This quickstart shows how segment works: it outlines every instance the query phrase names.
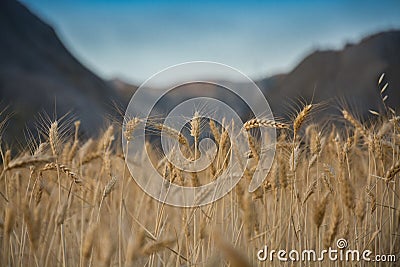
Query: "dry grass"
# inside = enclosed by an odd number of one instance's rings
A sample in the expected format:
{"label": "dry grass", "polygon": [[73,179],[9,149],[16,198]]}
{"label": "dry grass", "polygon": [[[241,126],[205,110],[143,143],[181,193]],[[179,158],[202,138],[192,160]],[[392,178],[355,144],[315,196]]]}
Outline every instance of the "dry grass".
{"label": "dry grass", "polygon": [[[372,250],[374,254],[400,254],[400,225],[399,176],[400,148],[399,123],[396,115],[380,116],[376,124],[369,126],[357,121],[347,110],[343,110],[343,116],[349,123],[345,130],[325,129],[321,132],[316,125],[307,127],[307,121],[312,105],[306,105],[291,123],[278,123],[267,120],[253,119],[244,124],[250,143],[251,163],[237,187],[221,200],[206,206],[186,209],[171,207],[155,201],[138,188],[127,170],[120,146],[114,139],[118,131],[111,125],[98,140],[79,140],[79,121],[68,138],[59,138],[58,123],[54,121],[49,128],[48,138],[32,153],[25,151],[14,158],[9,150],[2,151],[3,163],[0,183],[1,241],[1,261],[3,266],[258,266],[281,266],[278,261],[260,263],[255,253],[266,245],[271,249],[322,249],[329,246],[335,247],[336,238],[346,238],[351,248]],[[235,149],[235,140],[230,140],[226,130],[210,122],[209,127],[218,147],[217,156],[208,169],[196,174],[183,173],[166,160],[158,158],[159,171],[165,178],[178,184],[193,185],[204,184],[215,179],[227,165],[225,160],[238,160],[229,157],[231,149]],[[250,175],[259,159],[259,144],[251,129],[259,127],[272,127],[278,130],[278,142],[274,163],[262,187],[251,194],[247,192]],[[178,140],[192,158],[199,157],[198,144],[202,129],[199,114],[195,114],[191,121],[190,135],[195,140],[192,147],[189,137],[157,123],[154,128],[165,132]],[[125,134],[129,142],[136,127],[142,120],[135,118],[128,122]],[[137,167],[137,175],[144,175],[146,171]],[[336,265],[332,262],[325,262],[323,266]],[[143,153],[138,151],[138,162]]]}

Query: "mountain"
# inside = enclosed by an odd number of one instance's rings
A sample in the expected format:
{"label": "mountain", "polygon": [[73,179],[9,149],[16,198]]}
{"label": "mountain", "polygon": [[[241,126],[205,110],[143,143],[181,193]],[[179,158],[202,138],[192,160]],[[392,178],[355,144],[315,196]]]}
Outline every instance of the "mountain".
{"label": "mountain", "polygon": [[[348,44],[340,50],[334,50],[316,51],[307,56],[295,67],[288,73],[284,73],[256,81],[266,97],[275,116],[282,118],[288,117],[294,112],[290,109],[296,106],[295,102],[302,101],[325,104],[318,112],[319,118],[324,120],[332,116],[339,115],[339,106],[344,106],[360,117],[366,118],[371,115],[369,109],[378,110],[382,109],[382,103],[377,82],[381,74],[385,73],[384,83],[390,83],[385,92],[388,96],[387,104],[391,107],[400,108],[400,30],[393,30],[375,34],[367,37],[356,44]],[[175,106],[192,97],[201,96],[208,96],[226,102],[236,110],[244,119],[248,118],[249,112],[245,104],[234,96],[214,86],[203,86],[193,85],[182,90],[168,94],[158,106],[158,112],[165,115]],[[119,80],[112,83],[120,88],[125,100],[129,98],[137,88]]]}
{"label": "mountain", "polygon": [[[313,99],[314,103],[325,101],[330,101],[332,105],[343,104],[347,105],[358,115],[365,118],[368,114],[368,109],[378,109],[382,107],[377,82],[381,74],[385,72],[385,80],[389,85],[385,92],[388,96],[387,104],[392,107],[396,108],[400,107],[400,30],[393,30],[374,34],[363,39],[357,44],[349,44],[340,50],[315,51],[302,60],[291,72],[267,78],[257,82],[268,98],[272,111],[283,116],[287,108],[283,107],[282,102],[290,103],[289,99],[303,99],[309,102]],[[335,112],[335,108],[329,108],[323,109],[326,114]]]}
{"label": "mountain", "polygon": [[113,102],[120,102],[120,97],[114,88],[83,66],[63,45],[53,28],[44,22],[28,10],[25,6],[14,0],[1,0],[0,8],[0,98],[3,105],[10,105],[10,108],[14,113],[7,129],[5,138],[8,142],[20,136],[26,126],[33,129],[39,113],[48,113],[52,119],[56,107],[57,116],[61,116],[68,112],[82,121],[83,132],[94,133],[104,122],[104,115],[114,113]]}
{"label": "mountain", "polygon": [[108,81],[109,86],[113,88],[121,98],[122,104],[124,106],[128,104],[131,98],[136,91],[138,87],[129,83],[126,82],[121,79],[117,78],[111,79],[113,80]]}
{"label": "mountain", "polygon": [[[120,80],[104,81],[80,63],[63,45],[53,28],[44,22],[16,0],[1,0],[0,8],[0,106],[9,105],[14,114],[3,137],[7,143],[14,140],[21,140],[23,130],[27,127],[34,130],[38,114],[48,113],[52,119],[55,108],[58,118],[69,111],[78,119],[82,121],[82,129],[85,133],[92,134],[97,132],[104,122],[104,118],[116,113],[116,106],[123,109],[137,88]],[[335,102],[344,103],[358,115],[366,117],[369,109],[379,110],[381,103],[377,81],[381,73],[386,73],[384,82],[390,82],[387,90],[389,107],[400,108],[400,31],[392,30],[368,36],[356,44],[348,44],[340,50],[315,51],[303,59],[292,71],[256,81],[266,96],[275,115],[279,117],[288,117],[288,107],[293,106],[293,98],[315,103],[332,101],[334,107]],[[206,91],[197,85],[192,85],[172,93],[161,100],[156,110],[156,114],[165,114],[174,106],[194,96],[210,96],[229,103],[245,119],[250,112],[242,101],[228,92],[209,85]],[[319,114],[329,115],[339,110],[326,105]],[[155,94],[154,90],[149,89],[149,94]]]}

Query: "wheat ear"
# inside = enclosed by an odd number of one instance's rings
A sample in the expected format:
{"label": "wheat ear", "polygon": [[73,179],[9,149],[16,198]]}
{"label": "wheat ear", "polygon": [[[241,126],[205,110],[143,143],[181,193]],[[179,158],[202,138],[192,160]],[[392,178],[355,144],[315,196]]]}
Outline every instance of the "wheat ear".
{"label": "wheat ear", "polygon": [[275,120],[263,119],[255,118],[248,121],[244,124],[244,128],[247,130],[249,130],[253,128],[266,127],[281,129],[288,128],[288,125],[284,123],[276,122]]}

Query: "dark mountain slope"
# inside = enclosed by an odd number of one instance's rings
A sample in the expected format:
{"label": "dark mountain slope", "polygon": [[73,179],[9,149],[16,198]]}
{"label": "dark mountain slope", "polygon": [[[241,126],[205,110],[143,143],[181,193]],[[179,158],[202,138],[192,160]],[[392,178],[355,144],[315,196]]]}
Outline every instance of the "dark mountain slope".
{"label": "dark mountain slope", "polygon": [[[300,100],[317,103],[323,102],[328,104],[318,113],[318,118],[325,120],[330,115],[339,113],[338,105],[343,104],[348,105],[348,108],[358,116],[365,117],[371,115],[367,110],[372,109],[379,110],[382,106],[377,81],[382,72],[386,74],[384,82],[390,82],[386,92],[389,96],[387,102],[390,106],[396,108],[400,107],[400,31],[387,31],[366,37],[357,44],[347,45],[341,50],[316,51],[305,58],[289,73],[276,75],[257,82],[259,86],[264,92],[275,115],[279,117],[287,117],[290,106],[294,107],[293,101]],[[160,109],[164,114],[172,107],[191,97],[207,94],[229,103],[245,119],[250,111],[239,101],[233,99],[216,87],[199,87],[194,86],[174,94],[169,95],[164,102],[160,104]],[[119,80],[117,84],[126,99],[137,89]]]}
{"label": "dark mountain slope", "polygon": [[[377,81],[381,73],[386,73],[385,80],[390,83],[386,93],[389,95],[388,102],[390,106],[400,107],[400,31],[388,31],[369,36],[356,45],[349,45],[338,51],[316,51],[308,56],[289,73],[265,79],[259,82],[269,100],[272,109],[277,113],[283,113],[282,100],[299,97],[311,101],[315,88],[314,102],[332,100],[335,104],[335,99],[344,100],[360,115],[364,116],[368,114],[368,109],[377,109],[380,105]],[[328,113],[334,109],[328,109]]]}
{"label": "dark mountain slope", "polygon": [[87,132],[93,133],[103,122],[105,114],[113,113],[113,101],[119,101],[119,97],[113,88],[86,68],[73,57],[64,46],[53,29],[33,14],[19,2],[12,0],[1,0],[0,5],[0,97],[2,104],[11,105],[10,109],[15,113],[10,123],[11,127],[6,131],[8,140],[19,136],[26,124],[30,128],[34,127],[35,116],[40,112],[45,112],[49,114],[54,114],[54,108],[56,105],[58,116],[70,111],[82,120],[83,129]]}

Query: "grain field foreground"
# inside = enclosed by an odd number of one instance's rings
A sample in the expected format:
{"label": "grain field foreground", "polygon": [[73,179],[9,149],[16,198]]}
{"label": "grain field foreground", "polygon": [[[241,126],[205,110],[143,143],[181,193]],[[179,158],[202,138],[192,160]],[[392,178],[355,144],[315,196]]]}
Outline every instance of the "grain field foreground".
{"label": "grain field foreground", "polygon": [[[362,250],[369,249],[374,254],[392,254],[398,257],[400,252],[400,179],[400,136],[399,117],[389,108],[386,114],[376,114],[376,120],[370,123],[362,123],[347,110],[343,110],[340,120],[346,125],[342,128],[326,127],[310,123],[307,118],[315,105],[305,105],[293,122],[281,123],[253,119],[244,125],[249,134],[249,156],[252,162],[238,185],[225,197],[209,205],[195,208],[178,208],[165,205],[147,196],[135,183],[127,168],[119,140],[121,131],[117,126],[110,126],[100,138],[84,140],[80,138],[78,121],[66,128],[55,120],[46,127],[42,141],[23,152],[11,151],[2,143],[2,161],[0,186],[1,266],[282,266],[278,260],[261,262],[257,259],[257,252],[262,248],[293,250],[335,248],[337,239],[347,239],[349,248]],[[226,166],[220,158],[226,158],[235,142],[226,137],[225,130],[214,123],[201,121],[200,125],[207,124],[218,146],[218,158],[204,171],[196,175],[185,174],[161,158],[155,148],[153,152],[156,164],[164,178],[181,185],[194,186],[212,181]],[[247,190],[250,178],[258,159],[259,147],[254,132],[260,127],[274,127],[277,131],[277,147],[273,165],[262,187],[251,194]],[[197,117],[192,122],[191,134],[196,144],[201,128]],[[192,151],[196,152],[196,146],[186,143],[182,150]],[[336,262],[325,260],[323,266],[337,266]],[[138,163],[144,152],[138,151],[135,159]],[[130,122],[132,128],[141,121],[136,118]],[[322,263],[307,262],[306,266],[317,266]],[[137,176],[144,172],[138,167]],[[188,138],[177,134],[178,139]]]}

